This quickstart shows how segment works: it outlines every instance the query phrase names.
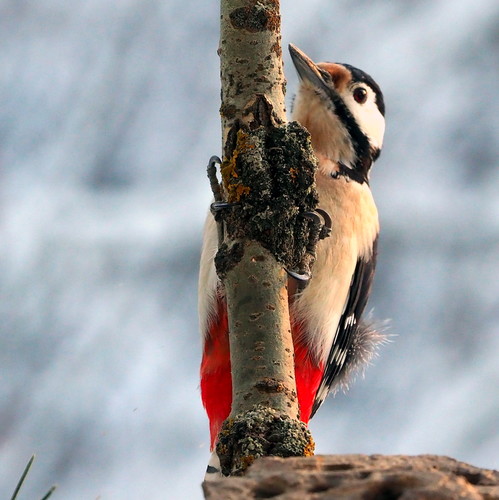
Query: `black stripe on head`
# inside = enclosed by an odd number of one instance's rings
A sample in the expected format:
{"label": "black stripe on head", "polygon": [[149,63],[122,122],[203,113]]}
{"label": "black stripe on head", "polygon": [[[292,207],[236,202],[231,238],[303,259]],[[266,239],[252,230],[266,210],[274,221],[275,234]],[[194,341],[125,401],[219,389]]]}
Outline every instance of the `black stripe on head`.
{"label": "black stripe on head", "polygon": [[[362,132],[355,119],[344,102],[336,91],[327,86],[323,86],[324,90],[334,106],[333,112],[337,115],[339,119],[346,128],[351,139],[353,148],[354,148],[356,157],[356,163],[353,168],[358,171],[362,178],[367,178],[367,174],[372,164],[371,155],[371,148],[368,137]],[[330,81],[330,75],[324,71],[325,82]]]}
{"label": "black stripe on head", "polygon": [[352,73],[352,80],[355,82],[362,82],[367,84],[374,92],[376,96],[376,103],[381,114],[385,117],[385,107],[384,98],[381,90],[379,86],[370,75],[359,69],[348,64],[340,63],[344,66]]}
{"label": "black stripe on head", "polygon": [[369,179],[368,181],[367,173],[357,168],[352,169],[339,162],[337,171],[331,173],[331,178],[336,179],[342,176],[350,179],[359,183],[360,184],[364,183],[369,184]]}
{"label": "black stripe on head", "polygon": [[372,149],[371,147],[371,154],[372,160],[373,162],[377,160],[379,157],[381,152],[382,151],[378,148],[373,147]]}
{"label": "black stripe on head", "polygon": [[[308,81],[319,96],[326,97],[331,111],[336,115],[345,128],[350,138],[355,155],[355,164],[344,172],[339,173],[345,175],[358,182],[367,182],[368,173],[373,161],[372,150],[369,139],[364,133],[338,92],[334,78],[333,71],[329,72],[326,65],[318,66],[297,48],[290,44],[290,52],[293,62],[302,81]],[[345,69],[348,74],[348,79],[354,82],[362,81],[371,86],[375,94],[378,107],[382,106],[384,114],[384,106],[381,91],[372,78],[363,72],[349,65],[343,64],[337,64]]]}

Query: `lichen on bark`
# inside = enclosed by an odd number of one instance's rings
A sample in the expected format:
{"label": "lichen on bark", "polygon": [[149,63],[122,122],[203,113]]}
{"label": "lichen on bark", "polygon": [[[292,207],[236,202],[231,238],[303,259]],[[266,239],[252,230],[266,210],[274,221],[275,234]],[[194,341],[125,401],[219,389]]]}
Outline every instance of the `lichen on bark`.
{"label": "lichen on bark", "polygon": [[[267,128],[261,127],[254,130],[239,129],[233,155],[222,164],[223,185],[228,196],[228,201],[235,204],[224,217],[228,240],[247,238],[259,242],[275,256],[276,260],[286,268],[296,268],[305,253],[310,223],[302,214],[315,209],[318,201],[314,180],[316,161],[311,146],[308,132],[295,121],[275,127]],[[232,265],[238,262],[237,254],[231,259],[232,247],[226,245],[221,248],[216,260],[217,271],[222,277]]]}
{"label": "lichen on bark", "polygon": [[314,451],[314,441],[305,424],[268,407],[261,405],[256,405],[251,409],[224,422],[217,446],[217,451],[221,459],[222,471],[224,475],[241,475],[258,457],[269,456],[290,457],[295,456],[312,456]]}

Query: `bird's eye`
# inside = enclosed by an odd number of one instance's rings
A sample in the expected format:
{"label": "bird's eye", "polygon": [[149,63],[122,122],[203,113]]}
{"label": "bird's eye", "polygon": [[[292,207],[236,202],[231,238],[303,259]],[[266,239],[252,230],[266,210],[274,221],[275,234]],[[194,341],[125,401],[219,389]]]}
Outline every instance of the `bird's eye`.
{"label": "bird's eye", "polygon": [[353,96],[356,102],[360,104],[362,104],[366,102],[368,94],[366,89],[362,87],[356,87],[353,92]]}

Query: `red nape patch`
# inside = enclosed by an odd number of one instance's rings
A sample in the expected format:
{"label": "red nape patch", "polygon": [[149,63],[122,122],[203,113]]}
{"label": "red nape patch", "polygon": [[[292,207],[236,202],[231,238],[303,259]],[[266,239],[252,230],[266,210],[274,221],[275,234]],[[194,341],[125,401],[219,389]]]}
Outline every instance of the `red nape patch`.
{"label": "red nape patch", "polygon": [[295,374],[300,411],[300,418],[304,423],[308,423],[309,421],[317,390],[322,379],[324,370],[322,364],[318,365],[310,358],[309,351],[303,344],[299,343],[295,345]]}

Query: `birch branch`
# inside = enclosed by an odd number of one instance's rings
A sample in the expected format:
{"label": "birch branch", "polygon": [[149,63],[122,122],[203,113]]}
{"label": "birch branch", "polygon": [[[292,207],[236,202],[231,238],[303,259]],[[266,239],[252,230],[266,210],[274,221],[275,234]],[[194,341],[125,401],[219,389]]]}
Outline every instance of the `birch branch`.
{"label": "birch branch", "polygon": [[222,189],[226,201],[232,204],[220,217],[223,221],[225,238],[214,261],[225,289],[228,310],[233,392],[232,411],[220,434],[217,449],[224,475],[241,474],[256,457],[267,455],[300,456],[313,454],[313,440],[305,425],[299,421],[299,412],[294,373],[294,354],[288,306],[287,277],[284,267],[295,268],[304,256],[308,236],[308,223],[300,214],[314,209],[317,203],[314,185],[315,160],[307,131],[295,123],[286,124],[285,105],[285,84],[282,61],[279,4],[277,0],[221,0],[221,37],[219,51],[221,61],[222,99],[221,110],[223,138]]}

